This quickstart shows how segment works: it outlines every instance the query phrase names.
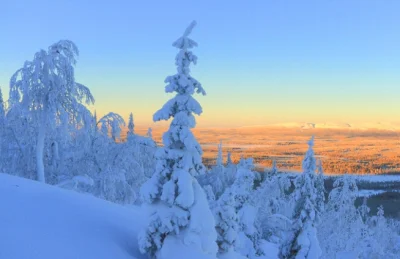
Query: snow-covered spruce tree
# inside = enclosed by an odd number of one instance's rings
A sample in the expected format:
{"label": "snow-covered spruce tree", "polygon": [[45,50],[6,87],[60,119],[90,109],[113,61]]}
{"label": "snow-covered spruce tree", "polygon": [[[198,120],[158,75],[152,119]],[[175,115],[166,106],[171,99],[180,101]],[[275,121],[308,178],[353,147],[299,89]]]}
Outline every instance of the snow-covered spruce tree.
{"label": "snow-covered spruce tree", "polygon": [[151,126],[150,128],[149,126],[147,133],[146,134],[148,138],[153,139],[152,130]]}
{"label": "snow-covered spruce tree", "polygon": [[227,160],[225,170],[225,174],[226,186],[231,186],[233,183],[235,181],[237,168],[235,164],[233,163],[232,158],[231,152],[228,152],[227,155]]}
{"label": "snow-covered spruce tree", "polygon": [[227,160],[226,164],[227,166],[233,164],[231,156],[231,152],[228,152],[227,155]]}
{"label": "snow-covered spruce tree", "polygon": [[216,166],[223,166],[223,157],[222,146],[222,142],[221,140],[218,146],[218,153],[216,161]]}
{"label": "snow-covered spruce tree", "polygon": [[257,189],[254,196],[255,198],[258,211],[257,217],[262,229],[262,237],[267,240],[274,243],[281,243],[281,241],[284,237],[283,234],[291,224],[291,214],[293,207],[290,197],[286,194],[291,184],[290,180],[286,174],[278,173],[278,169],[275,162],[271,168],[265,169],[265,175],[268,175]]}
{"label": "snow-covered spruce tree", "polygon": [[364,232],[368,235],[364,235],[363,246],[358,247],[359,254],[361,259],[378,258],[398,258],[399,253],[400,245],[398,241],[398,234],[394,230],[390,228],[387,220],[384,216],[384,209],[381,204],[377,209],[377,214],[368,219],[367,224],[365,227]]}
{"label": "snow-covered spruce tree", "polygon": [[225,172],[225,168],[223,164],[222,157],[222,144],[221,142],[218,146],[218,151],[216,161],[216,165],[212,166],[212,168],[205,174],[198,177],[198,179],[199,183],[203,186],[210,185],[212,188],[216,198],[217,200],[224,191],[227,185],[226,181]]}
{"label": "snow-covered spruce tree", "polygon": [[148,226],[139,236],[139,248],[142,253],[147,253],[150,257],[165,258],[180,258],[184,252],[190,253],[191,258],[215,258],[218,250],[216,239],[215,221],[208,205],[205,193],[194,176],[205,173],[205,168],[202,162],[202,150],[190,129],[196,126],[193,114],[201,115],[202,111],[201,105],[191,96],[196,92],[205,95],[205,91],[197,80],[190,76],[189,64],[196,63],[197,57],[189,50],[198,44],[188,37],[196,23],[192,22],[181,37],[172,44],[180,50],[176,56],[177,74],[167,77],[165,81],[167,85],[165,89],[167,93],[176,92],[176,96],[170,100],[158,111],[153,116],[153,121],[167,120],[173,118],[169,130],[163,134],[163,147],[158,150],[156,155],[157,161],[156,170],[151,179],[142,186],[141,191],[145,206],[150,210],[151,215]]}
{"label": "snow-covered spruce tree", "polygon": [[134,135],[134,126],[133,115],[134,114],[130,113],[128,125],[128,137]]}
{"label": "snow-covered spruce tree", "polygon": [[47,51],[41,50],[35,54],[33,61],[26,61],[23,67],[15,72],[10,81],[10,106],[20,106],[20,110],[34,121],[37,132],[36,157],[37,175],[37,180],[45,183],[44,152],[46,135],[56,127],[59,116],[66,114],[71,118],[70,123],[79,123],[81,119],[80,115],[86,108],[82,103],[90,104],[95,101],[88,88],[76,82],[74,74],[74,67],[78,53],[78,49],[74,43],[68,40],[62,40],[52,45],[51,45]]}
{"label": "snow-covered spruce tree", "polygon": [[280,256],[281,258],[312,259],[318,259],[322,254],[317,237],[317,232],[316,228],[320,217],[320,210],[317,199],[318,195],[318,191],[315,186],[315,182],[317,181],[316,168],[316,162],[313,149],[314,143],[314,137],[312,137],[308,143],[309,147],[302,164],[303,173],[297,177],[295,185],[296,188],[294,193],[297,202],[295,206],[293,218],[293,231],[288,235],[288,239],[281,247]]}
{"label": "snow-covered spruce tree", "polygon": [[217,242],[219,249],[219,253],[218,258],[234,258],[236,259],[241,258],[241,255],[234,250],[238,245],[237,243],[239,227],[239,220],[235,208],[235,194],[232,188],[227,188],[218,200],[214,211],[216,222],[216,228],[218,235]]}
{"label": "snow-covered spruce tree", "polygon": [[319,225],[318,232],[319,239],[323,252],[325,258],[335,258],[337,253],[345,251],[353,252],[357,250],[360,241],[363,222],[354,204],[357,197],[358,189],[354,176],[344,175],[337,178],[333,184],[333,188],[329,194],[328,201],[325,207],[325,211],[322,215],[322,222],[324,223]]}
{"label": "snow-covered spruce tree", "polygon": [[369,217],[369,215],[370,209],[367,204],[367,197],[364,197],[363,200],[363,202],[361,206],[357,209],[364,223],[366,223]]}
{"label": "snow-covered spruce tree", "polygon": [[278,173],[278,169],[276,164],[276,160],[274,159],[272,162],[272,167],[270,168],[266,168],[264,169],[264,173],[261,174],[261,181],[263,182],[267,180],[270,181],[276,177]]}
{"label": "snow-covered spruce tree", "polygon": [[235,208],[238,215],[239,222],[238,239],[239,241],[236,245],[236,249],[240,254],[249,258],[252,258],[262,253],[259,248],[261,235],[257,220],[257,208],[254,195],[254,183],[255,175],[252,169],[254,169],[253,159],[251,158],[246,159],[242,158],[239,163],[235,181],[232,186],[235,196]]}

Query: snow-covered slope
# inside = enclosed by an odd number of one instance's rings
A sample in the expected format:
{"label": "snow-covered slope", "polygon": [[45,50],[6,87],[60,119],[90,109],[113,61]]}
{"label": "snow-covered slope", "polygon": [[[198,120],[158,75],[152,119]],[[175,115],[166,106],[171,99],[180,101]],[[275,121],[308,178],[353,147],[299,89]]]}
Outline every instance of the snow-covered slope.
{"label": "snow-covered slope", "polygon": [[81,194],[21,178],[0,173],[0,258],[15,259],[46,259],[51,258],[64,259],[76,259],[145,258],[139,251],[137,247],[137,232],[145,220],[136,207],[125,207],[101,200],[85,194]]}

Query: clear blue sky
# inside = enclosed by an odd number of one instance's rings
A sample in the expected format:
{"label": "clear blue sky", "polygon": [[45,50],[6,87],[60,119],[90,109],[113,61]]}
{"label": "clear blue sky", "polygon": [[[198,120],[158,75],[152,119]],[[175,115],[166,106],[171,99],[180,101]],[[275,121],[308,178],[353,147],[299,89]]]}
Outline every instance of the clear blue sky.
{"label": "clear blue sky", "polygon": [[100,114],[113,110],[127,117],[130,110],[134,113],[137,124],[150,124],[152,115],[170,96],[163,93],[165,77],[175,73],[174,60],[176,49],[171,46],[172,42],[182,34],[186,26],[194,19],[199,23],[191,36],[200,44],[195,53],[199,56],[198,65],[192,69],[193,74],[204,86],[209,95],[198,98],[205,110],[199,121],[200,125],[244,125],[299,121],[316,122],[328,121],[353,122],[399,121],[400,114],[400,0],[322,0],[282,1],[274,0],[252,1],[90,1],[80,0],[60,1],[40,0],[30,1],[0,0],[0,84],[4,94],[8,97],[8,81],[14,71],[23,65],[24,60],[31,59],[35,52],[61,39],[69,39],[75,42],[80,50],[80,58],[76,68],[77,80],[90,88],[96,99],[95,107]]}

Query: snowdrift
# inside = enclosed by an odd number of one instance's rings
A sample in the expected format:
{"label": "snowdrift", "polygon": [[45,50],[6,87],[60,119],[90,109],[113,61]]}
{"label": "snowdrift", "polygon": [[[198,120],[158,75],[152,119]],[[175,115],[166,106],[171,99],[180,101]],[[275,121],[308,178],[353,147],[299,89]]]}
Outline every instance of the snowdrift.
{"label": "snowdrift", "polygon": [[0,221],[0,258],[15,259],[45,259],[49,258],[66,259],[105,259],[116,258],[120,259],[145,258],[139,251],[137,245],[137,234],[145,220],[137,207],[125,207],[95,198],[89,195],[77,193],[37,182],[0,173],[0,202],[1,206]]}

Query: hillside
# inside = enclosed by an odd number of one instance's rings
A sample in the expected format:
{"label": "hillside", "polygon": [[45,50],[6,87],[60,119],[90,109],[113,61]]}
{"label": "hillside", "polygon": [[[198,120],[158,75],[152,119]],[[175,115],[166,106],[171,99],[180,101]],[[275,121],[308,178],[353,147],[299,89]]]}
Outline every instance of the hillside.
{"label": "hillside", "polygon": [[0,174],[0,202],[1,206],[0,221],[0,258],[15,259],[44,259],[48,258],[69,259],[88,259],[92,258],[101,259],[117,258],[121,259],[130,258],[143,258],[137,248],[137,232],[143,219],[142,215],[134,208],[125,207],[95,198],[89,195],[81,194],[17,177],[4,174]]}

